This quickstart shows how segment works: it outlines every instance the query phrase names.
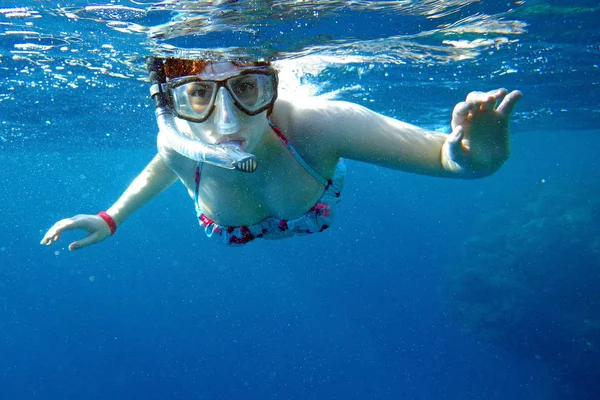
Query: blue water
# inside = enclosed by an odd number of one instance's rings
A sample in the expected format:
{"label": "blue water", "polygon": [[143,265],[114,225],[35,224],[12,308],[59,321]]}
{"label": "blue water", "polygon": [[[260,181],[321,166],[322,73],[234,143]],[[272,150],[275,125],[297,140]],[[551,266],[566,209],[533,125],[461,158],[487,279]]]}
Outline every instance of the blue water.
{"label": "blue water", "polygon": [[[597,384],[600,334],[583,338],[589,342],[585,355],[555,346],[568,360],[587,360],[591,378],[574,389],[545,355],[510,343],[492,343],[455,315],[445,294],[449,270],[481,256],[465,248],[465,241],[495,229],[493,225],[482,230],[480,221],[500,210],[510,210],[505,219],[522,219],[531,194],[543,187],[551,194],[547,203],[568,213],[572,202],[557,195],[563,187],[592,199],[600,171],[597,159],[600,137],[597,108],[599,72],[597,9],[587,11],[518,17],[530,24],[519,45],[489,59],[461,65],[462,75],[455,77],[452,65],[376,67],[360,79],[366,92],[345,94],[346,98],[405,121],[437,128],[447,123],[451,109],[470,89],[519,88],[526,94],[515,112],[511,158],[497,174],[483,180],[461,181],[416,176],[349,161],[349,176],[335,225],[322,234],[279,241],[258,241],[240,248],[224,248],[208,240],[198,226],[191,203],[182,185],[175,185],[131,217],[114,236],[97,246],[71,253],[65,247],[79,235],[69,232],[50,249],[39,245],[42,235],[56,220],[79,213],[93,213],[107,208],[153,156],[156,129],[144,82],[106,78],[114,87],[69,89],[16,86],[10,92],[13,100],[0,96],[1,133],[0,160],[0,399],[508,399],[595,399],[600,390]],[[592,273],[584,296],[572,299],[568,280],[553,282],[552,291],[576,309],[587,309],[600,303],[598,257],[593,242],[600,237],[597,219],[580,222],[587,229],[567,254],[553,255],[553,246],[544,245],[535,251],[557,264],[539,266],[540,276],[579,254],[590,254]],[[0,74],[11,79],[24,64],[11,58],[9,37],[1,38]],[[356,69],[327,71],[327,90],[352,85],[357,79]],[[518,57],[522,73],[485,77],[477,72],[513,62]],[[534,72],[534,46],[547,56],[542,73]],[[578,33],[567,29],[562,36],[548,21],[582,27]],[[553,6],[598,7],[594,2],[561,1]],[[545,343],[555,327],[526,334]],[[587,325],[600,324],[597,308],[591,308]],[[591,265],[569,264],[574,276]],[[569,340],[582,340],[571,329]],[[547,294],[538,295],[542,309]],[[600,204],[590,201],[590,208],[597,210]],[[522,293],[515,283],[514,297]]]}

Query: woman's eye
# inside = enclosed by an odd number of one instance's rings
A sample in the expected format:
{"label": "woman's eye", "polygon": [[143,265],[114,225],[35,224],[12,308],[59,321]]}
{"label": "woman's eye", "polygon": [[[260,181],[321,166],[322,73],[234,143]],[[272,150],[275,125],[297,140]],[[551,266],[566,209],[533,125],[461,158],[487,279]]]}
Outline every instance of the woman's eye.
{"label": "woman's eye", "polygon": [[187,93],[189,97],[200,98],[205,98],[210,96],[210,91],[206,86],[202,85],[190,85],[187,90]]}
{"label": "woman's eye", "polygon": [[201,87],[199,88],[195,88],[193,91],[192,96],[198,97],[202,97],[203,98],[207,96],[208,92],[206,88]]}
{"label": "woman's eye", "polygon": [[256,81],[255,79],[248,78],[236,83],[236,91],[241,94],[245,93],[254,92],[257,90],[257,86]]}
{"label": "woman's eye", "polygon": [[256,90],[256,85],[252,83],[248,83],[244,82],[246,83],[242,83],[238,86],[237,91],[241,94],[245,94],[254,93]]}

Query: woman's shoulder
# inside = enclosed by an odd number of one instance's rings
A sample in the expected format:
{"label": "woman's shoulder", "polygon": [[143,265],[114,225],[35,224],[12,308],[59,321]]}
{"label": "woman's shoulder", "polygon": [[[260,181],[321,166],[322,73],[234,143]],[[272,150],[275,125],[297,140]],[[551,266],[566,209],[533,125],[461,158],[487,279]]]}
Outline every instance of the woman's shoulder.
{"label": "woman's shoulder", "polygon": [[291,99],[284,98],[277,100],[271,117],[272,121],[283,131],[287,138],[293,142],[298,140],[303,142],[314,139],[316,134],[317,135],[323,131],[316,126],[315,121],[318,110],[323,110],[327,105],[325,101],[314,98],[314,102],[299,98]]}
{"label": "woman's shoulder", "polygon": [[323,133],[323,125],[333,118],[335,118],[333,114],[336,114],[335,109],[339,107],[338,102],[314,97],[299,96],[292,99],[288,98],[278,99],[275,104],[273,116],[281,126],[281,128],[288,132],[290,136],[303,135],[313,135]]}
{"label": "woman's shoulder", "polygon": [[319,169],[318,165],[324,164],[326,170],[337,162],[337,157],[333,151],[332,130],[335,125],[327,111],[335,107],[334,101],[312,98],[311,102],[304,99],[277,99],[271,119],[280,128],[286,137],[304,158],[310,164]]}
{"label": "woman's shoulder", "polygon": [[362,107],[354,103],[344,101],[328,99],[327,98],[312,96],[300,96],[291,97],[287,96],[276,100],[276,108],[280,108],[280,111],[298,116],[330,113],[333,112],[343,112],[347,110],[352,110]]}
{"label": "woman's shoulder", "polygon": [[336,129],[352,120],[353,121],[357,120],[357,116],[371,118],[373,113],[364,107],[357,104],[345,101],[332,100],[318,97],[313,97],[299,96],[294,98],[288,98],[278,99],[275,104],[274,114],[285,123],[290,125],[290,129],[296,128],[303,132],[313,132],[316,134],[325,134],[332,129]]}

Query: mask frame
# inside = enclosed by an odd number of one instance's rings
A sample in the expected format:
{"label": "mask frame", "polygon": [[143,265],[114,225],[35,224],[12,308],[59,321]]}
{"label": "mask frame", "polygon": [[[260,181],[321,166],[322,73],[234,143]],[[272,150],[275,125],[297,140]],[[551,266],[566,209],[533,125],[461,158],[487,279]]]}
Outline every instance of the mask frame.
{"label": "mask frame", "polygon": [[[198,75],[184,76],[172,79],[166,85],[166,90],[173,113],[178,117],[185,120],[198,123],[205,122],[212,114],[216,106],[217,94],[222,86],[226,89],[238,109],[247,115],[252,116],[259,114],[266,110],[270,113],[277,98],[277,94],[278,79],[276,70],[271,67],[252,67],[242,70],[238,74],[222,79],[207,79],[202,75]],[[270,86],[262,89],[270,92],[268,101],[256,108],[252,107],[245,103],[236,92],[236,83],[243,81],[244,76],[255,75],[267,77],[266,83]],[[205,90],[210,90],[210,99],[202,113],[192,112],[192,111],[185,113],[181,111],[186,107],[192,109],[193,107],[188,99],[180,101],[178,99],[183,96],[190,96],[186,93],[181,93],[189,84],[197,83],[199,87]],[[196,114],[199,116],[195,117],[191,114]],[[183,106],[177,106],[180,102]]]}

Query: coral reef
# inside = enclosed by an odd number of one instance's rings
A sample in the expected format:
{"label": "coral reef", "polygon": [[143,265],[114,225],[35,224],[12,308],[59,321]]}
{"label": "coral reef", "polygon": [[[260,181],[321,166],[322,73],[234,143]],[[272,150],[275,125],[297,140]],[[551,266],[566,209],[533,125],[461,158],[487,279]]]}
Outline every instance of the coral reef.
{"label": "coral reef", "polygon": [[557,383],[557,392],[561,399],[596,399],[600,389],[600,181],[587,182],[559,185],[540,184],[528,193],[513,193],[506,196],[518,196],[504,200],[509,207],[484,216],[477,223],[473,235],[465,241],[463,257],[447,267],[447,277],[444,289],[445,299],[451,312],[462,321],[467,329],[483,340],[512,350],[524,357],[533,357],[547,363]]}

